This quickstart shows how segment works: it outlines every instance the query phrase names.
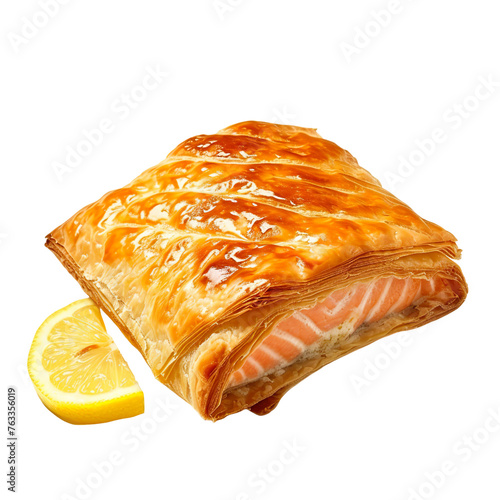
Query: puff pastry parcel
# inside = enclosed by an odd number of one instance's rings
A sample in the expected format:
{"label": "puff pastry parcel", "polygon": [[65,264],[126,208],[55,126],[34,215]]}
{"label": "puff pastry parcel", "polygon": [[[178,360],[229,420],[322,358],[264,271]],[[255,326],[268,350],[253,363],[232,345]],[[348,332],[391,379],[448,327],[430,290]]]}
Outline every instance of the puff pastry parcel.
{"label": "puff pastry parcel", "polygon": [[177,146],[162,163],[146,171],[123,188],[108,193],[81,210],[47,236],[47,244],[90,297],[108,314],[135,347],[141,352],[156,377],[192,405],[204,419],[217,420],[246,408],[260,415],[270,412],[290,388],[323,366],[352,351],[395,332],[420,326],[456,310],[466,298],[467,286],[459,266],[452,261],[460,256],[453,234],[423,219],[390,193],[345,150],[321,137],[312,129],[250,121],[233,125],[214,135],[198,135]]}

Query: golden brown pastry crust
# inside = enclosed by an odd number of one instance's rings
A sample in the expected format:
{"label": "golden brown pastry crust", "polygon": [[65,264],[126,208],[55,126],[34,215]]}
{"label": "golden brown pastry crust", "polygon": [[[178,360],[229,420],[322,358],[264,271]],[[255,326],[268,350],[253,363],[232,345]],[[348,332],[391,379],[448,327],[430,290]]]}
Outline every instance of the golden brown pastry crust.
{"label": "golden brown pastry crust", "polygon": [[[464,300],[468,289],[459,267],[451,259],[460,258],[453,234],[423,219],[381,186],[349,153],[318,135],[315,130],[260,122],[244,122],[227,128],[214,135],[199,135],[180,144],[162,163],[146,171],[122,189],[114,190],[80,211],[48,235],[46,243],[87,292],[141,352],[157,378],[190,403],[206,418],[216,420],[247,407],[260,414],[268,413],[288,389],[309,374],[342,355],[396,331],[422,325],[456,309]],[[244,396],[241,390],[225,391],[229,376],[278,321],[294,311],[311,305],[339,288],[381,276],[431,277],[437,275],[449,281],[453,296],[445,305],[426,300],[409,315],[396,315],[366,329],[360,338],[319,358],[299,362],[271,383],[250,383]]]}

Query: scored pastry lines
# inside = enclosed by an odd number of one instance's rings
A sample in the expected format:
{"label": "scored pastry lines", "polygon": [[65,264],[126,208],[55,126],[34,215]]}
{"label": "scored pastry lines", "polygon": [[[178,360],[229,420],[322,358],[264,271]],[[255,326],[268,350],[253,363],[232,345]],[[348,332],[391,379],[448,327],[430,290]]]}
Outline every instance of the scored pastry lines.
{"label": "scored pastry lines", "polygon": [[[381,188],[380,182],[361,166],[357,164],[352,165],[344,160],[336,158],[336,159],[317,165],[313,163],[306,163],[302,160],[292,161],[280,158],[261,160],[253,160],[252,157],[240,159],[233,156],[229,157],[221,157],[206,155],[194,155],[190,156],[184,155],[177,155],[175,156],[168,156],[160,163],[151,168],[153,169],[171,163],[175,163],[182,161],[201,163],[217,163],[223,165],[262,165],[266,164],[290,166],[291,167],[304,167],[321,172],[329,171],[330,173],[337,172],[355,180],[369,183]],[[356,173],[363,174],[363,178],[352,175],[348,172],[350,168],[355,168]],[[390,192],[389,196],[394,196]]]}
{"label": "scored pastry lines", "polygon": [[[269,200],[264,201],[260,198],[255,198],[246,194],[229,193],[223,194],[201,189],[193,189],[185,190],[178,189],[171,191],[158,191],[151,195],[146,195],[142,196],[138,193],[133,201],[126,205],[112,217],[113,219],[121,215],[127,216],[127,210],[134,205],[142,203],[149,198],[163,194],[167,195],[171,193],[195,193],[204,194],[221,200],[228,199],[232,199],[236,200],[240,199],[255,203],[261,206],[270,206],[274,208],[296,214],[297,211],[288,206],[277,201]],[[345,213],[322,212],[309,210],[300,205],[300,210],[299,215],[305,217],[344,220],[348,220],[353,222],[364,221],[369,221],[382,226],[391,226],[404,229],[417,234],[427,235],[428,233],[413,227],[401,224],[391,220],[381,220],[375,217],[357,216],[351,216]],[[246,238],[240,233],[239,237],[231,236],[221,231],[222,232],[214,237],[224,239],[259,242],[266,241],[265,237],[261,239],[254,239]],[[188,231],[167,223],[160,225],[174,228],[171,232],[184,232],[184,234],[206,234],[203,230],[199,231],[191,226]],[[114,229],[121,227],[156,227],[149,222],[142,224],[140,223],[123,222],[119,223],[115,223]],[[268,242],[268,244],[282,246],[295,246],[299,247],[308,245],[300,245],[298,241],[294,239],[280,242]],[[173,200],[169,207],[175,206],[176,201]]]}
{"label": "scored pastry lines", "polygon": [[[213,161],[210,156],[206,161],[197,157],[175,157],[150,168],[124,187],[131,187],[143,177],[146,177],[156,170],[161,177],[162,172],[165,177],[171,177],[173,180],[182,177],[189,177],[189,173],[195,168],[206,165],[208,170],[211,163],[230,167],[233,165],[241,165],[245,166],[258,165],[265,165],[272,164],[276,166],[295,167],[310,169],[321,173],[336,174],[343,176],[355,183],[366,184],[365,188],[372,189],[386,197],[386,192],[379,185],[357,177],[350,175],[342,169],[334,168],[327,170],[307,164],[288,163],[281,160],[276,162],[271,161],[239,162],[232,159],[228,160]],[[190,167],[184,174],[167,173],[163,173],[161,168],[171,165],[173,166],[181,161],[189,163]],[[317,184],[306,179],[300,178],[300,183],[307,183],[313,186],[325,188],[340,193],[357,195],[359,192],[332,186],[325,186],[321,184]],[[298,180],[296,177],[284,176],[278,174],[274,178],[286,180]],[[389,196],[402,205],[406,205],[390,193]],[[172,191],[178,191],[177,187]],[[230,174],[228,180],[232,179]]]}

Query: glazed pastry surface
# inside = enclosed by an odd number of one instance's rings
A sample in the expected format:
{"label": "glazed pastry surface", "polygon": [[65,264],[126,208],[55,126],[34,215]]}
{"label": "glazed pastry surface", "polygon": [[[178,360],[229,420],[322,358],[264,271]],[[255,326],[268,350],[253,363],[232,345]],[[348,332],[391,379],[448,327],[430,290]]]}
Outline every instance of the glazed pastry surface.
{"label": "glazed pastry surface", "polygon": [[[160,164],[142,173],[125,187],[111,192],[84,208],[47,236],[47,245],[143,355],[156,377],[188,402],[206,419],[216,420],[246,408],[260,414],[270,412],[288,389],[332,360],[396,331],[417,327],[455,310],[464,300],[468,289],[460,269],[453,261],[461,256],[452,234],[435,224],[423,219],[385,189],[349,153],[310,129],[259,122],[242,122],[212,135],[198,135],[180,144]],[[324,342],[314,356],[299,357],[285,368],[235,387],[234,375],[276,326],[300,310],[310,309],[346,287],[388,278],[425,280],[440,279],[445,283],[446,294],[425,296],[401,311],[358,326],[356,332],[340,342]]]}

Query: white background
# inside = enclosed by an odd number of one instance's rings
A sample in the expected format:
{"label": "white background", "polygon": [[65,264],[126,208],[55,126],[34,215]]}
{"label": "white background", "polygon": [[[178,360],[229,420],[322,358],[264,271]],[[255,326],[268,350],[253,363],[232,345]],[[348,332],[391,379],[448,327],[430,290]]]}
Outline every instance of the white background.
{"label": "white background", "polygon": [[[363,1],[221,0],[216,8],[211,0],[68,1],[45,19],[38,1],[1,2],[1,161],[0,236],[2,327],[2,365],[4,385],[15,384],[19,392],[19,454],[18,499],[114,498],[203,498],[208,500],[333,498],[350,499],[499,499],[500,432],[489,416],[500,411],[499,381],[498,266],[500,87],[498,5],[494,0],[440,0]],[[193,409],[155,380],[140,356],[106,317],[108,328],[145,392],[147,412],[139,417],[96,426],[74,426],[62,422],[44,408],[26,376],[26,358],[33,335],[46,316],[85,294],[44,245],[44,236],[84,205],[121,186],[160,160],[183,139],[250,119],[310,126],[353,153],[359,162],[420,214],[454,232],[463,251],[462,267],[471,289],[466,303],[455,313],[409,335],[405,346],[397,334],[348,356],[319,371],[290,392],[271,415],[260,418],[246,411],[214,424],[202,420]],[[54,166],[105,118],[114,128],[71,171],[57,177]],[[153,90],[137,91],[149,68],[170,73]],[[108,459],[120,455],[120,463],[98,475],[94,466]],[[124,109],[119,100],[131,92],[142,101]],[[426,156],[416,152],[418,139],[428,145]],[[285,443],[297,447],[296,456],[284,453]],[[451,461],[452,474],[434,473]],[[159,403],[175,406],[167,419]],[[488,92],[480,81],[498,82]],[[414,163],[401,171],[402,157]],[[438,127],[439,144],[429,143]]]}

